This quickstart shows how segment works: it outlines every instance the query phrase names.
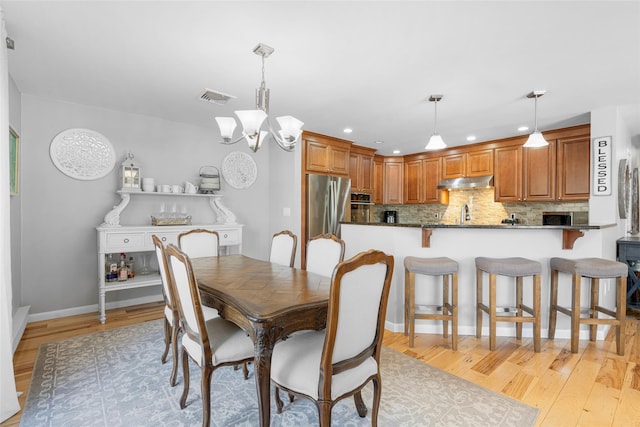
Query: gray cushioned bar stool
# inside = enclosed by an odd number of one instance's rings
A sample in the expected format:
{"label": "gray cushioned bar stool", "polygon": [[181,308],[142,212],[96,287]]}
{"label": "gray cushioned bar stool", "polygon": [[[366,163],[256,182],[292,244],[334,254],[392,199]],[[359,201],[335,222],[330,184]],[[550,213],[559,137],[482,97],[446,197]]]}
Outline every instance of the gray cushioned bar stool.
{"label": "gray cushioned bar stool", "polygon": [[[409,256],[404,259],[405,273],[405,295],[404,318],[404,334],[409,336],[409,346],[414,347],[414,339],[415,319],[443,320],[443,337],[448,339],[448,322],[451,321],[452,331],[452,349],[456,351],[458,334],[457,330],[458,324],[457,318],[458,282],[458,262],[446,257],[429,258],[413,257]],[[443,276],[443,299],[442,306],[426,305],[415,305],[415,274],[438,276]],[[451,277],[451,299],[449,302],[449,281]]]}
{"label": "gray cushioned bar stool", "polygon": [[[516,322],[516,339],[522,339],[522,323],[533,323],[534,352],[540,352],[540,277],[542,268],[540,263],[536,261],[518,257],[508,258],[497,258],[475,257],[477,289],[477,307],[476,311],[477,321],[476,337],[480,339],[482,328],[482,311],[486,312],[489,316],[490,328],[490,350],[495,350],[496,338],[496,322]],[[496,307],[496,275],[514,277],[516,286],[516,307]],[[532,307],[523,304],[523,278],[532,275],[533,289],[533,296]],[[489,306],[483,304],[483,272],[489,273]]]}
{"label": "gray cushioned bar stool", "polygon": [[[579,332],[580,324],[590,324],[590,340],[595,342],[598,324],[606,324],[616,327],[616,343],[618,355],[623,355],[625,341],[624,337],[626,313],[626,289],[628,268],[624,263],[598,258],[569,259],[556,257],[550,259],[551,279],[549,338],[553,339],[555,334],[557,311],[571,317],[571,353],[578,353]],[[610,310],[599,305],[599,279],[611,279],[616,278],[616,311]],[[572,295],[571,308],[560,307],[557,301],[559,272],[572,274]],[[590,292],[590,307],[585,309],[580,309],[581,277],[589,278]],[[598,313],[606,314],[610,318],[598,318]],[[581,313],[585,313],[590,317],[581,317]]]}

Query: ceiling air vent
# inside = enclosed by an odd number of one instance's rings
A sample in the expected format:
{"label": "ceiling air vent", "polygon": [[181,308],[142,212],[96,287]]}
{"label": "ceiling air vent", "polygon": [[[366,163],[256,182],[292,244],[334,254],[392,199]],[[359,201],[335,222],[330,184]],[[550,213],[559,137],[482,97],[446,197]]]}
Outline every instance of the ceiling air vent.
{"label": "ceiling air vent", "polygon": [[226,94],[221,92],[209,89],[205,89],[205,91],[200,98],[205,101],[211,102],[217,104],[222,105],[226,104],[229,99],[236,98],[235,96]]}

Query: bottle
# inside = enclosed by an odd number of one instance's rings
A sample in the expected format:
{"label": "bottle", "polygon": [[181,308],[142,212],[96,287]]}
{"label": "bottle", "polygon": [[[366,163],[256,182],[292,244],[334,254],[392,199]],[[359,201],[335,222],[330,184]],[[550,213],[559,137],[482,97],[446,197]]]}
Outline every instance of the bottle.
{"label": "bottle", "polygon": [[128,278],[130,279],[134,277],[135,277],[134,261],[132,257],[129,257],[129,261],[127,265],[128,273]]}
{"label": "bottle", "polygon": [[121,257],[120,264],[118,268],[117,279],[119,281],[126,281],[128,278],[128,271],[126,263],[126,255],[123,253],[121,253]]}
{"label": "bottle", "polygon": [[114,259],[113,254],[108,254],[106,258],[105,273],[105,282],[115,282],[117,279],[117,275],[118,265]]}

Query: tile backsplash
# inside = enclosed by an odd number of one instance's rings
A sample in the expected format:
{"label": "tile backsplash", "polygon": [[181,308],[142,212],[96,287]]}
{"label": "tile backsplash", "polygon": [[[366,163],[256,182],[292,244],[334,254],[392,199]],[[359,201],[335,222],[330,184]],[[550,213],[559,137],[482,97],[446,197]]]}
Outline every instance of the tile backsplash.
{"label": "tile backsplash", "polygon": [[491,225],[498,224],[512,214],[524,225],[542,225],[542,211],[588,211],[588,202],[540,202],[500,203],[494,201],[494,189],[490,188],[450,190],[448,205],[434,204],[404,205],[375,205],[373,222],[383,222],[384,210],[394,210],[398,212],[398,223],[431,223],[454,224],[459,223],[461,208],[465,203],[469,206],[471,220],[467,223],[472,224]]}

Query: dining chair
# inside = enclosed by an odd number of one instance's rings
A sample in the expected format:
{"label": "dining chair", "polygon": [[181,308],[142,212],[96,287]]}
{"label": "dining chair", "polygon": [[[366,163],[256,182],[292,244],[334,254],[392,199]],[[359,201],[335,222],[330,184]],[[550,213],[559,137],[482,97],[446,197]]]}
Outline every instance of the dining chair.
{"label": "dining chair", "polygon": [[206,320],[203,313],[201,299],[190,260],[188,255],[174,245],[170,244],[166,251],[171,279],[175,285],[175,294],[180,316],[183,333],[182,338],[182,359],[184,387],[180,402],[180,408],[185,409],[189,388],[189,359],[193,360],[202,370],[201,390],[203,413],[202,426],[210,426],[210,394],[212,373],[217,369],[224,366],[235,366],[243,363],[245,378],[247,378],[246,363],[254,360],[254,349],[253,342],[249,337],[246,332],[233,323],[219,317]]}
{"label": "dining chair", "polygon": [[362,388],[372,380],[373,386],[372,425],[376,426],[381,397],[380,358],[386,310],[394,263],[394,257],[377,250],[369,250],[337,265],[332,280],[329,298],[326,329],[298,334],[276,344],[272,353],[271,372],[271,382],[276,387],[275,396],[278,413],[282,411],[283,403],[280,399],[278,389],[282,389],[291,395],[309,399],[314,402],[318,410],[320,426],[331,426],[331,409],[339,400],[353,396],[359,417],[366,417],[367,409],[361,395]]}
{"label": "dining chair", "polygon": [[[170,380],[171,386],[175,386],[177,381],[178,355],[178,336],[180,331],[179,312],[176,302],[175,291],[175,287],[170,278],[164,244],[156,235],[152,235],[152,239],[155,249],[162,285],[162,291],[165,304],[164,313],[164,332],[165,348],[161,358],[162,364],[166,363],[170,346],[172,351],[173,365]],[[203,306],[203,312],[205,320],[211,319],[219,315],[217,310],[211,307]]]}
{"label": "dining chair", "polygon": [[218,256],[220,252],[219,247],[219,234],[215,231],[203,229],[195,229],[178,234],[178,246],[183,251],[191,258],[205,257],[210,256]]}
{"label": "dining chair", "polygon": [[305,266],[305,270],[327,277],[331,277],[336,266],[340,262],[344,260],[345,245],[344,241],[331,234],[322,234],[311,238],[307,243]]}
{"label": "dining chair", "polygon": [[297,243],[297,236],[288,230],[283,230],[273,235],[271,244],[269,262],[285,265],[292,267],[294,266]]}

